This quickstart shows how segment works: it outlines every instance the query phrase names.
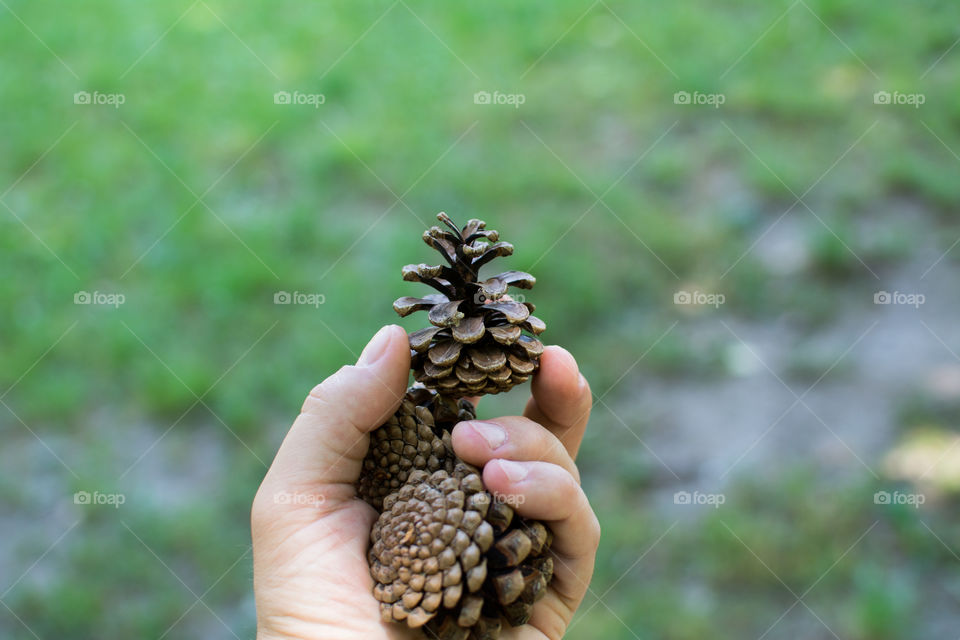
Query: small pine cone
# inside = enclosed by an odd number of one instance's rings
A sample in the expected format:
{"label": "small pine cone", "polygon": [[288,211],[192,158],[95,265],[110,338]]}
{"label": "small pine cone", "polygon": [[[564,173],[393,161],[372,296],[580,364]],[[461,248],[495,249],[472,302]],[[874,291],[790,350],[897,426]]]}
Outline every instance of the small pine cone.
{"label": "small pine cone", "polygon": [[426,626],[428,637],[446,640],[495,640],[500,634],[502,616],[514,627],[528,622],[534,603],[544,595],[553,572],[552,558],[546,555],[552,538],[544,524],[515,517],[511,507],[494,499],[484,488],[478,469],[458,461],[452,474],[442,469],[431,474],[413,470],[403,488],[383,501],[384,510],[372,529],[368,558],[375,583],[374,596],[380,603],[383,621],[405,622],[411,629]]}
{"label": "small pine cone", "polygon": [[417,385],[408,390],[397,412],[370,434],[370,444],[362,465],[362,471],[356,487],[357,494],[379,512],[384,498],[402,487],[412,471],[421,470],[431,473],[438,470],[453,471],[454,459],[449,434],[456,422],[475,418],[474,406],[465,400],[453,404],[437,397],[435,393]]}
{"label": "small pine cone", "polygon": [[504,392],[528,379],[537,370],[544,347],[537,337],[546,329],[545,323],[534,315],[535,307],[532,303],[514,300],[507,294],[510,287],[531,289],[537,281],[531,274],[518,271],[506,271],[479,281],[479,271],[491,260],[513,254],[513,244],[499,241],[499,232],[486,229],[484,221],[472,219],[461,229],[443,212],[437,216],[446,228],[432,226],[423,236],[425,242],[440,253],[446,265],[411,264],[402,268],[403,280],[424,283],[439,292],[421,297],[404,297],[395,301],[394,310],[402,317],[425,309],[431,326],[409,334],[412,357],[411,365],[416,381],[451,398]]}

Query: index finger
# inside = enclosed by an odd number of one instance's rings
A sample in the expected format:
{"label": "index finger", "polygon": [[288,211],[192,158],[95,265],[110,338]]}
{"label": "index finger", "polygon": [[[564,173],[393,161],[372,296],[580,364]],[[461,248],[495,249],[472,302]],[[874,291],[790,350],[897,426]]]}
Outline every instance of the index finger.
{"label": "index finger", "polygon": [[546,347],[540,361],[540,367],[531,384],[532,396],[528,402],[523,415],[528,418],[544,426],[558,438],[572,458],[576,456],[588,421],[592,404],[592,396],[589,385],[580,373],[576,362],[571,354],[559,346],[553,345]]}

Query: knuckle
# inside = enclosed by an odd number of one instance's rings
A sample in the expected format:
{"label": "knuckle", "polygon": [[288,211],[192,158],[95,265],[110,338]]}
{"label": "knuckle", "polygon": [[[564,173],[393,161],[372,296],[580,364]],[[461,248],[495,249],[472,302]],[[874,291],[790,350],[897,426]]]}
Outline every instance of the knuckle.
{"label": "knuckle", "polygon": [[341,385],[340,382],[348,366],[343,366],[336,372],[312,388],[302,404],[301,413],[312,413],[330,404],[331,398],[335,398]]}
{"label": "knuckle", "polygon": [[601,538],[602,532],[601,526],[599,520],[588,504],[587,509],[589,521],[588,524],[588,533],[592,548],[596,550],[599,546]]}
{"label": "knuckle", "polygon": [[581,487],[575,478],[564,470],[562,486],[561,491],[565,501],[569,506],[569,511],[571,516],[575,514],[578,503],[583,499]]}
{"label": "knuckle", "polygon": [[537,435],[537,437],[530,442],[531,453],[537,454],[545,460],[556,462],[559,466],[567,452],[566,451],[562,442],[557,436],[543,429],[543,431]]}
{"label": "knuckle", "polygon": [[585,423],[588,419],[593,407],[593,396],[588,384],[587,385],[583,393],[583,397],[580,403],[580,412],[581,418]]}
{"label": "knuckle", "polygon": [[580,473],[563,442],[556,434],[541,428],[542,432],[533,444],[535,448],[530,453],[555,464],[564,470],[573,479],[575,488],[579,489],[580,481]]}
{"label": "knuckle", "polygon": [[571,463],[572,465],[571,475],[578,486],[581,486],[581,476],[578,468],[575,464]]}
{"label": "knuckle", "polygon": [[538,423],[524,416],[514,416],[492,421],[500,425],[510,432],[525,435],[529,433],[536,433],[538,438],[542,437],[542,432],[547,431],[544,427]]}
{"label": "knuckle", "polygon": [[593,396],[592,392],[591,387],[588,380],[581,374],[582,385],[581,392],[582,402],[584,406],[588,408],[592,406],[593,402]]}

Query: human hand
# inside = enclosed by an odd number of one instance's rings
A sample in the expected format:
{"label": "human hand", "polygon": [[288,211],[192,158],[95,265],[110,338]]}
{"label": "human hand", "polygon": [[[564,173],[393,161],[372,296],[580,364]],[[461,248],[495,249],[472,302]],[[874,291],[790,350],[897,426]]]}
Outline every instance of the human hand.
{"label": "human hand", "polygon": [[[394,325],[382,328],[367,345],[355,366],[345,366],[311,391],[254,498],[251,519],[258,640],[405,639],[418,637],[418,633],[401,625],[382,623],[366,558],[370,530],[378,513],[355,495],[354,488],[369,441],[368,433],[382,424],[397,409],[407,387],[410,359],[408,340],[403,329]],[[486,488],[511,501],[519,515],[544,521],[553,530],[554,577],[545,597],[536,604],[529,625],[513,628],[505,624],[501,639],[561,638],[585,593],[592,574],[600,527],[579,484],[579,474],[573,461],[583,436],[591,404],[590,390],[569,353],[557,346],[546,347],[524,415],[459,423],[451,435],[456,454],[466,462],[482,467]]]}

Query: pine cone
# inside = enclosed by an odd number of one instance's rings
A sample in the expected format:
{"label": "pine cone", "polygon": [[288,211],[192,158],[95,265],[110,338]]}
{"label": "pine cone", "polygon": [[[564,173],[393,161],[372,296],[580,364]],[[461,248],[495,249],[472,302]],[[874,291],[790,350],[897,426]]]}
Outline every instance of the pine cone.
{"label": "pine cone", "polygon": [[546,325],[531,313],[536,309],[532,303],[513,301],[506,297],[508,286],[531,289],[536,279],[526,272],[507,271],[482,281],[477,280],[480,268],[494,258],[513,254],[513,245],[499,241],[498,231],[486,230],[484,221],[472,219],[460,230],[445,213],[437,216],[450,230],[435,226],[424,233],[424,241],[440,253],[449,265],[406,265],[402,271],[404,280],[422,282],[440,292],[420,298],[403,296],[394,303],[394,309],[401,317],[420,310],[429,310],[428,319],[433,326],[409,334],[414,375],[417,381],[451,398],[505,391],[526,380],[538,367],[543,345],[535,336],[545,331]]}
{"label": "pine cone", "polygon": [[458,461],[452,474],[442,469],[431,474],[419,470],[412,472],[402,489],[384,499],[383,510],[371,533],[372,546],[367,554],[375,584],[374,595],[380,604],[383,621],[403,621],[413,629],[426,625],[427,636],[448,640],[495,640],[499,635],[501,614],[514,626],[528,622],[533,604],[544,595],[553,572],[553,560],[545,555],[550,543],[550,535],[544,524],[515,517],[511,508],[485,491],[478,469]]}
{"label": "pine cone", "polygon": [[407,391],[398,411],[383,425],[372,432],[369,448],[362,464],[362,472],[356,488],[358,495],[379,512],[382,508],[383,498],[401,488],[413,470],[432,472],[442,469],[452,473],[454,464],[450,433],[456,422],[474,419],[476,415],[473,405],[469,401],[449,402],[418,384]]}
{"label": "pine cone", "polygon": [[437,216],[453,233],[435,226],[426,232],[423,239],[443,255],[449,266],[409,265],[403,269],[404,280],[421,281],[441,292],[424,298],[400,298],[393,306],[401,316],[426,308],[432,327],[409,334],[414,378],[423,385],[410,388],[395,415],[372,433],[356,492],[380,513],[372,531],[368,558],[383,619],[426,630],[427,637],[448,640],[497,640],[503,618],[514,627],[528,622],[534,602],[544,595],[554,570],[548,553],[552,535],[543,523],[516,518],[512,508],[485,491],[479,470],[460,461],[453,452],[450,433],[457,422],[476,418],[475,409],[463,396],[502,392],[525,380],[537,370],[543,346],[535,336],[545,329],[544,323],[530,314],[535,307],[504,297],[509,285],[530,289],[536,280],[527,273],[512,271],[478,282],[478,269],[494,257],[512,254],[513,246],[499,241],[497,231],[485,231],[483,221],[472,220],[460,231],[443,212]]}

